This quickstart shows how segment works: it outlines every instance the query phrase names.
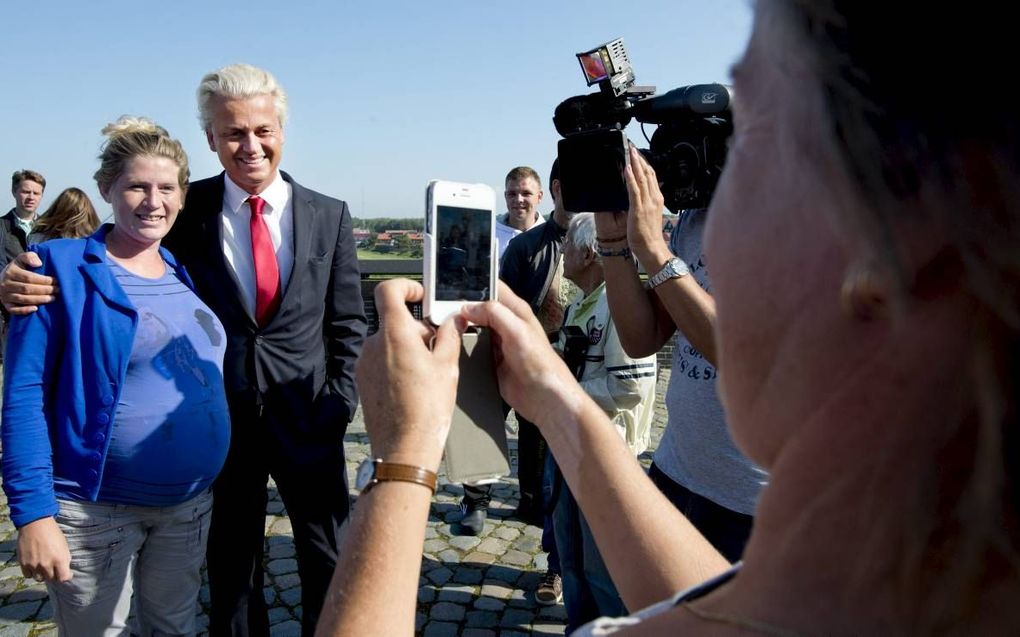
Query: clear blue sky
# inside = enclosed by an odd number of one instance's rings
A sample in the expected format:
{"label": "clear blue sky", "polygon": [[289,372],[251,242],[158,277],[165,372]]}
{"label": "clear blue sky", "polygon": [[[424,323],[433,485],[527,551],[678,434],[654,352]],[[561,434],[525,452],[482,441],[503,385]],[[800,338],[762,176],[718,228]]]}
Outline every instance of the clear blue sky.
{"label": "clear blue sky", "polygon": [[[66,186],[80,186],[93,197],[102,218],[110,214],[92,182],[103,125],[123,114],[144,115],[157,121],[182,141],[191,158],[193,180],[221,171],[199,127],[193,93],[203,73],[229,63],[248,62],[271,70],[289,93],[291,107],[281,167],[307,186],[348,201],[355,216],[421,216],[426,182],[432,178],[487,183],[501,193],[503,176],[513,165],[530,165],[546,176],[559,138],[550,121],[554,107],[567,96],[588,92],[573,54],[623,36],[640,84],[656,85],[660,92],[691,83],[725,82],[750,33],[751,11],[748,0],[654,0],[625,4],[603,0],[560,2],[321,0],[227,2],[183,0],[173,2],[46,0],[5,9],[0,118],[7,125],[0,151],[0,176],[6,181],[14,170],[27,167],[41,171],[48,179],[43,208]],[[0,213],[14,205],[5,185]],[[631,137],[637,141],[640,134],[632,124]]]}

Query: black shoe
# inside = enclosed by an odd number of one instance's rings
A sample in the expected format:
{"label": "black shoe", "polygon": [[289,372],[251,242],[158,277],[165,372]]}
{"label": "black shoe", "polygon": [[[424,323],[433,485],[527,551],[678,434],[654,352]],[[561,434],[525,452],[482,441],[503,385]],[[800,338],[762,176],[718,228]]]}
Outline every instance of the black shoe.
{"label": "black shoe", "polygon": [[461,502],[461,509],[463,516],[459,523],[462,528],[462,532],[467,535],[476,536],[482,532],[487,516],[487,503],[469,502],[465,500]]}

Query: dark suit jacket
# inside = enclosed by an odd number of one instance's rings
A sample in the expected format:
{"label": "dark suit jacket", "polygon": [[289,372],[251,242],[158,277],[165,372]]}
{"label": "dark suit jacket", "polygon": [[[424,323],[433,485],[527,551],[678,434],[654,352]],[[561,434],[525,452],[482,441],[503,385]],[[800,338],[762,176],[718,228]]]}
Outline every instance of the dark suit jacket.
{"label": "dark suit jacket", "polygon": [[15,221],[16,210],[12,208],[8,213],[0,217],[0,237],[3,254],[0,259],[4,264],[15,259],[18,255],[26,249],[27,245],[27,237],[24,232]]}
{"label": "dark suit jacket", "polygon": [[[263,330],[246,310],[236,277],[223,255],[221,213],[224,189],[224,174],[190,184],[185,207],[163,243],[187,269],[201,297],[223,322],[228,340],[224,363],[224,379],[229,400],[262,405],[276,416],[277,428],[318,438],[318,434],[342,433],[354,414],[358,399],[354,377],[354,365],[367,330],[360,285],[360,275],[352,230],[352,220],[346,203],[304,188],[283,172],[282,177],[292,186],[294,267],[278,312]],[[246,423],[234,423],[235,430]]]}

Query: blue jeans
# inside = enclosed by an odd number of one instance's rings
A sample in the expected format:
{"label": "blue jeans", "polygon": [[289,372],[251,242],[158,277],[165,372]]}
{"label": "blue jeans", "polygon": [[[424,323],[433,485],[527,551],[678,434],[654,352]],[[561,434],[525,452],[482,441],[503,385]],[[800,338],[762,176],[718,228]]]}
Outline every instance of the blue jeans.
{"label": "blue jeans", "polygon": [[71,555],[72,578],[69,582],[47,584],[60,636],[110,636],[127,634],[127,622],[134,594],[137,625],[130,632],[146,637],[156,635],[193,635],[196,631],[197,598],[201,583],[200,570],[204,557],[213,498],[208,490],[189,501],[169,507],[148,507],[61,500],[56,520],[68,543]]}
{"label": "blue jeans", "polygon": [[546,457],[546,475],[555,499],[555,506],[552,511],[552,525],[563,584],[564,603],[568,618],[566,629],[567,634],[588,622],[602,616],[613,617],[627,615],[627,610],[612,580],[587,523],[559,470],[551,453]]}

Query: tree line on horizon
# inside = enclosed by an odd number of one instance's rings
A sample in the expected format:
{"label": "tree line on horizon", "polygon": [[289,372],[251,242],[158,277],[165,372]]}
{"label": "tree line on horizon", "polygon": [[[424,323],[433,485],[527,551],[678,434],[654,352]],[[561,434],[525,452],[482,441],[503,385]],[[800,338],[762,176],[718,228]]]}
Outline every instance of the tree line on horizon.
{"label": "tree line on horizon", "polygon": [[424,218],[402,218],[382,217],[369,219],[365,218],[353,217],[352,219],[354,228],[370,230],[375,233],[384,232],[388,230],[404,230],[421,232],[424,227]]}

